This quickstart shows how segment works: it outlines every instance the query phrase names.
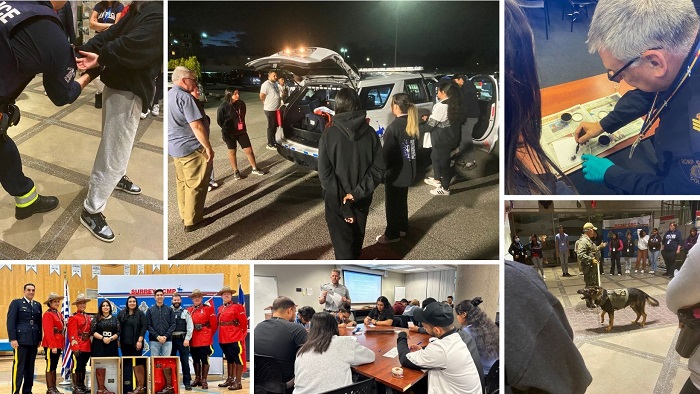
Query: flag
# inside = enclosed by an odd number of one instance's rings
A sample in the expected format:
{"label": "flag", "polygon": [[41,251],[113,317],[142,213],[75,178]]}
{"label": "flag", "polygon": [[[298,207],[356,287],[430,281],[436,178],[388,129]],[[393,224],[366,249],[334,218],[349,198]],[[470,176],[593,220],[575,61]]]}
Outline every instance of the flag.
{"label": "flag", "polygon": [[[72,353],[69,336],[65,332],[65,341],[63,350],[62,355],[62,361],[61,374],[66,380],[70,379],[71,372],[73,365],[72,357]],[[62,308],[62,313],[64,317],[66,324],[70,316],[70,311],[69,290],[68,283],[66,279],[64,279],[64,296]]]}
{"label": "flag", "polygon": [[242,285],[239,280],[238,299],[238,304],[245,306],[245,295],[243,292]]}

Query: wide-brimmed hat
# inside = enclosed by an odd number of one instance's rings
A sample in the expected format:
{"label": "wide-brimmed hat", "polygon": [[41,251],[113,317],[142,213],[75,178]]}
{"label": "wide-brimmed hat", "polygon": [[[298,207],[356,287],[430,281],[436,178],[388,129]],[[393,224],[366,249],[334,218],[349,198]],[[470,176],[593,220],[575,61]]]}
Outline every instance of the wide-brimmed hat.
{"label": "wide-brimmed hat", "polygon": [[204,295],[200,289],[194,289],[190,295],[189,298],[197,297],[197,296],[201,297],[205,296]]}
{"label": "wide-brimmed hat", "polygon": [[228,286],[225,286],[216,294],[220,296],[221,295],[224,293],[229,292],[233,295],[236,294],[236,290],[235,290]]}
{"label": "wide-brimmed hat", "polygon": [[588,230],[590,229],[597,230],[597,229],[592,223],[588,222],[584,224],[583,229],[584,230]]}
{"label": "wide-brimmed hat", "polygon": [[57,299],[61,300],[65,298],[64,296],[60,296],[56,293],[55,292],[51,292],[48,296],[48,299],[43,303],[46,304],[48,306],[52,301]]}
{"label": "wide-brimmed hat", "polygon": [[86,303],[91,301],[91,299],[87,297],[84,293],[79,293],[75,301],[70,304],[72,305],[76,305],[80,303]]}

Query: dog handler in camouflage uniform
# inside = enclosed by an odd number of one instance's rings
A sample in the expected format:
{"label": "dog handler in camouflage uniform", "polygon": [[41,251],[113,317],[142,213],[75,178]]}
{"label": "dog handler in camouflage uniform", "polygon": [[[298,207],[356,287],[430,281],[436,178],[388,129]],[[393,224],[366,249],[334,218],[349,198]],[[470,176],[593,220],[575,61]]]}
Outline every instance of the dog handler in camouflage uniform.
{"label": "dog handler in camouflage uniform", "polygon": [[584,275],[584,280],[587,287],[596,286],[600,286],[599,271],[599,266],[601,257],[599,249],[606,246],[604,242],[600,246],[596,246],[592,239],[595,238],[597,229],[591,222],[584,224],[583,228],[584,232],[576,244],[576,253]]}

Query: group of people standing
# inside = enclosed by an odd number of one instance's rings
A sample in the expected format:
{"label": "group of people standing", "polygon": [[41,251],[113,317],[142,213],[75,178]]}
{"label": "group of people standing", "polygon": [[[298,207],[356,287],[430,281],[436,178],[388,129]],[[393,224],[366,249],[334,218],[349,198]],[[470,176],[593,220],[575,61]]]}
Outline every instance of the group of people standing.
{"label": "group of people standing", "polygon": [[[43,346],[45,355],[47,394],[58,394],[56,372],[67,337],[72,353],[72,394],[85,394],[89,392],[85,382],[87,364],[91,357],[120,357],[132,357],[141,356],[148,349],[152,357],[180,355],[184,388],[189,391],[194,387],[208,388],[209,357],[212,353],[213,338],[217,330],[220,345],[228,364],[227,379],[217,386],[235,390],[242,389],[241,379],[245,366],[245,340],[248,326],[245,308],[232,298],[236,291],[226,286],[217,293],[223,301],[217,312],[210,302],[203,303],[204,294],[197,288],[190,295],[193,305],[183,309],[181,294],[172,294],[172,306],[165,306],[163,289],[155,289],[154,296],[156,303],[144,312],[140,309],[136,296],[129,296],[125,308],[115,315],[112,302],[103,299],[95,316],[85,313],[86,305],[92,300],[80,293],[73,304],[77,309],[66,322],[60,308],[64,297],[52,292],[44,303],[48,308],[42,317],[41,305],[34,300],[35,284],[28,283],[24,287],[24,297],[11,302],[7,317],[8,334],[14,353],[12,372],[12,394],[31,392],[34,378],[34,365],[38,345]],[[133,369],[135,380],[131,394],[143,394],[147,393],[146,359],[136,358]],[[114,394],[105,388],[105,369],[95,368],[97,394]],[[174,394],[170,370],[165,376],[165,387],[157,394]],[[195,381],[191,379],[189,364],[191,354],[195,371]],[[146,350],[144,343],[147,331],[149,342]]]}

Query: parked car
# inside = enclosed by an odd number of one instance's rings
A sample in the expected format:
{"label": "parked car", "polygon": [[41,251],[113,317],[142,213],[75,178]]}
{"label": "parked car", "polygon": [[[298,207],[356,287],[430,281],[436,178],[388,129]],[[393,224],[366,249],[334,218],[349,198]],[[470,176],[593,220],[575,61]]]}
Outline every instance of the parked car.
{"label": "parked car", "polygon": [[264,81],[264,77],[262,77],[260,72],[252,69],[233,69],[229,74],[230,84],[240,87],[244,89],[255,90],[260,90],[261,82]]}
{"label": "parked car", "polygon": [[[350,87],[357,90],[367,114],[368,123],[381,135],[394,118],[389,104],[392,96],[400,92],[407,93],[418,108],[420,114],[429,114],[434,103],[433,96],[426,82],[436,82],[432,77],[424,77],[420,72],[410,69],[385,69],[361,74],[346,63],[338,53],[325,48],[313,47],[281,52],[249,62],[247,66],[260,70],[281,69],[304,77],[303,86],[294,90],[288,100],[278,112],[279,125],[276,135],[278,153],[287,159],[296,163],[316,170],[318,165],[318,143],[325,124],[316,117],[313,110],[323,107],[335,110],[335,93],[343,87]],[[482,123],[483,127],[475,141],[485,147],[490,151],[497,139],[496,108],[495,104]],[[489,102],[497,100],[496,82],[485,75],[481,81],[491,96]]]}

